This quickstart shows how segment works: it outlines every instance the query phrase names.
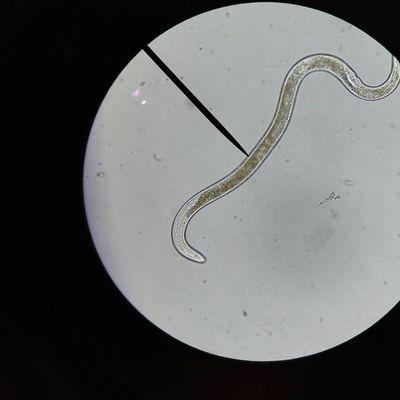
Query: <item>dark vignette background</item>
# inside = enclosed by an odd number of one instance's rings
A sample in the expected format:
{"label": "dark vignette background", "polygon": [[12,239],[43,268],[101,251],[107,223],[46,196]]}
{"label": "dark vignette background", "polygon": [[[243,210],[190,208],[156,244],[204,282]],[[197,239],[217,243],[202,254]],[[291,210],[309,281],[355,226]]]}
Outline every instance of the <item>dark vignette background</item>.
{"label": "dark vignette background", "polygon": [[[94,116],[108,88],[119,73],[142,47],[167,29],[188,18],[211,9],[240,2],[215,0],[166,1],[22,0],[0,1],[0,50],[1,84],[0,132],[3,139],[2,160],[8,155],[2,175],[2,197],[8,202],[2,211],[3,253],[1,268],[3,288],[0,293],[0,399],[210,399],[400,399],[400,309],[399,304],[376,325],[346,344],[317,355],[287,362],[269,363],[248,363],[219,358],[193,349],[173,339],[145,320],[122,296],[106,274],[93,247],[85,219],[81,186],[84,151]],[[334,1],[304,1],[300,3],[333,14],[364,30],[400,58],[400,37],[398,33],[400,6],[398,2],[384,1],[375,2],[349,1],[344,4]]]}

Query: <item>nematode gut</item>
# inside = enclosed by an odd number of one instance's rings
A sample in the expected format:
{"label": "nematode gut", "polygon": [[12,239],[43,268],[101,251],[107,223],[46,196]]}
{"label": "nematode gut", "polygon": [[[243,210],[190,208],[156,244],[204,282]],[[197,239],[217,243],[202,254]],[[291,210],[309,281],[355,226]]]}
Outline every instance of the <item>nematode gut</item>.
{"label": "nematode gut", "polygon": [[369,86],[362,82],[353,69],[344,61],[336,56],[325,54],[314,54],[301,59],[291,67],[283,82],[275,114],[267,130],[252,150],[248,157],[243,160],[236,168],[223,178],[192,196],[180,208],[174,220],[172,227],[172,241],[177,251],[183,256],[190,260],[203,264],[207,258],[188,244],[186,237],[187,226],[192,217],[201,209],[237,188],[255,172],[267,158],[286,130],[290,121],[299,87],[304,78],[309,74],[316,71],[325,71],[335,76],[345,87],[351,93],[360,99],[369,100],[378,100],[387,96],[395,90],[399,83],[400,77],[400,68],[398,60],[392,56],[392,66],[390,74],[386,81],[378,86]]}

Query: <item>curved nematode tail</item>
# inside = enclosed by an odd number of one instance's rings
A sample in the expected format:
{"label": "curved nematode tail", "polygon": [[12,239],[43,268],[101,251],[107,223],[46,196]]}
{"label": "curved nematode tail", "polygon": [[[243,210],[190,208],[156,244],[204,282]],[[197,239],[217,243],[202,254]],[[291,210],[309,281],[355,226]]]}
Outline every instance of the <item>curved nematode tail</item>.
{"label": "curved nematode tail", "polygon": [[340,58],[325,54],[315,54],[299,60],[289,71],[284,80],[275,114],[271,123],[267,130],[248,156],[242,161],[238,167],[217,182],[202,190],[187,200],[179,210],[174,220],[172,228],[172,240],[177,251],[183,256],[190,260],[201,263],[205,262],[206,258],[199,252],[189,245],[186,239],[186,232],[187,226],[192,217],[202,208],[237,188],[253,174],[267,158],[284,133],[289,124],[299,87],[303,79],[309,74],[316,71],[324,71],[332,74],[354,95],[365,100],[378,100],[387,96],[395,90],[400,81],[400,68],[399,63],[393,56],[391,73],[387,80],[379,86],[369,86],[363,83],[350,66]]}

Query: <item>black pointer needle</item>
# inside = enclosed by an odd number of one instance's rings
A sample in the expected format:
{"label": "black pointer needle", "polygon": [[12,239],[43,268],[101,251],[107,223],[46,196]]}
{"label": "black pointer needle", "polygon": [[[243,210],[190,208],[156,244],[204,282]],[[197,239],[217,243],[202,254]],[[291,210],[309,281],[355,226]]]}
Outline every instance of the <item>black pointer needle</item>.
{"label": "black pointer needle", "polygon": [[146,45],[143,49],[144,51],[155,63],[174,83],[183,93],[199,110],[220,132],[243,153],[247,156],[249,155],[244,149],[237,141],[228,131],[215,117],[199,100],[182,82],[169,68],[156,54],[150,47]]}

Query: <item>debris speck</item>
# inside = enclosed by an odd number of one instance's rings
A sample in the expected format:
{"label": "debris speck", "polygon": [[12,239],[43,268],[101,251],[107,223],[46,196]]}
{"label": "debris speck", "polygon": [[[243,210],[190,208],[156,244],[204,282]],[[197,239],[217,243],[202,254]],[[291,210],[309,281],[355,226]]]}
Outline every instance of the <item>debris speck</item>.
{"label": "debris speck", "polygon": [[230,13],[228,12],[226,12],[225,15],[228,19],[230,17]]}
{"label": "debris speck", "polygon": [[100,171],[96,173],[97,177],[102,178],[106,175],[105,174],[103,171]]}
{"label": "debris speck", "polygon": [[243,310],[243,315],[245,318],[248,314],[246,310]]}
{"label": "debris speck", "polygon": [[164,159],[163,158],[158,156],[157,154],[153,154],[153,159],[158,162],[160,162]]}
{"label": "debris speck", "polygon": [[334,211],[336,210],[331,209],[330,211],[332,218],[337,218],[338,216],[338,214]]}
{"label": "debris speck", "polygon": [[346,178],[346,179],[343,180],[343,183],[347,186],[353,186],[355,185],[355,181],[351,179]]}
{"label": "debris speck", "polygon": [[141,81],[140,84],[140,86],[143,86],[147,83],[145,81]]}
{"label": "debris speck", "polygon": [[384,285],[388,285],[388,283],[385,279],[384,284]]}
{"label": "debris speck", "polygon": [[324,320],[324,318],[322,317],[321,318],[320,316],[319,321],[321,324]]}
{"label": "debris speck", "polygon": [[319,206],[321,206],[325,204],[327,202],[334,199],[337,200],[335,199],[339,199],[341,198],[340,195],[336,195],[336,193],[335,192],[331,192],[331,193],[328,197],[323,200],[319,202]]}

